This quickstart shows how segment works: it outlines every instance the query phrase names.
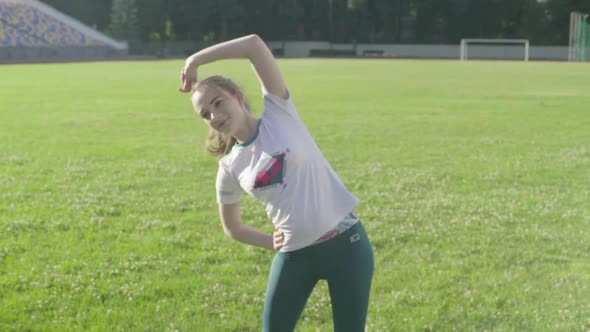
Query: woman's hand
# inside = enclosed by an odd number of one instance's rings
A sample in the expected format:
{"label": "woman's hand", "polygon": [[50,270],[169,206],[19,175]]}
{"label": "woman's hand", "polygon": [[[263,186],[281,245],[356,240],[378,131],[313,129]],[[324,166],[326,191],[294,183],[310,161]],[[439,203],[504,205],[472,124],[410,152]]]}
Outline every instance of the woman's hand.
{"label": "woman's hand", "polygon": [[180,77],[181,87],[177,89],[180,92],[186,93],[191,91],[193,84],[197,82],[197,66],[193,64],[190,57],[189,57],[186,62],[184,67],[182,68]]}
{"label": "woman's hand", "polygon": [[203,49],[188,57],[185,65],[181,72],[181,87],[177,90],[184,93],[192,91],[192,86],[197,80],[197,67],[220,60],[229,59],[245,58],[249,59],[260,82],[264,91],[281,97],[285,99],[288,97],[287,88],[279,67],[271,51],[263,40],[258,36],[254,34],[223,42]]}
{"label": "woman's hand", "polygon": [[275,228],[273,234],[273,248],[276,250],[278,250],[282,248],[284,237],[283,233],[277,228]]}

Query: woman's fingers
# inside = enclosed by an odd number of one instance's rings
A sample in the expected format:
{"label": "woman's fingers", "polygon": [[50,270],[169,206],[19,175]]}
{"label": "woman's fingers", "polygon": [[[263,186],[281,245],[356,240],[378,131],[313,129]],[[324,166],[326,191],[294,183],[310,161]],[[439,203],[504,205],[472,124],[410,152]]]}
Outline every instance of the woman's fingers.
{"label": "woman's fingers", "polygon": [[180,79],[181,83],[181,87],[177,89],[181,92],[186,92],[186,86],[185,82],[186,78],[185,70],[184,67],[181,71]]}
{"label": "woman's fingers", "polygon": [[273,246],[275,250],[277,250],[281,248],[283,243],[284,237],[283,233],[277,228],[276,227],[273,233]]}
{"label": "woman's fingers", "polygon": [[192,86],[196,80],[196,75],[191,75],[189,71],[195,69],[191,69],[187,67],[183,67],[181,71],[180,79],[181,83],[181,87],[177,89],[179,90],[177,91],[184,92],[189,92],[192,90]]}

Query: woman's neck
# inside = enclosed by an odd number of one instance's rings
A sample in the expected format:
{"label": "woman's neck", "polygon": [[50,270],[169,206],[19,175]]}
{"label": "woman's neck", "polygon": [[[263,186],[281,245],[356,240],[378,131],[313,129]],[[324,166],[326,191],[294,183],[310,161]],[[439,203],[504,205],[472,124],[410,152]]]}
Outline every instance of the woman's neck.
{"label": "woman's neck", "polygon": [[239,144],[241,144],[251,139],[255,136],[257,132],[258,120],[248,113],[245,119],[244,124],[240,129],[234,136],[237,140]]}

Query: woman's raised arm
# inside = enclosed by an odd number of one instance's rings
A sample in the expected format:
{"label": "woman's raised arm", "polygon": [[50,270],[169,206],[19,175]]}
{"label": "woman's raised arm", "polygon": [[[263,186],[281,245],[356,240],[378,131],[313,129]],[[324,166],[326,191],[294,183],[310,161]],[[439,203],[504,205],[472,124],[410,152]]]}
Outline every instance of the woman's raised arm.
{"label": "woman's raised arm", "polygon": [[197,52],[186,59],[185,65],[182,69],[180,78],[182,86],[178,90],[181,92],[190,92],[193,84],[197,81],[197,70],[199,66],[209,63],[225,59],[244,58],[249,59],[258,78],[265,92],[279,96],[286,99],[288,97],[287,92],[287,88],[277,62],[270,50],[261,38],[257,35],[253,34],[214,45]]}

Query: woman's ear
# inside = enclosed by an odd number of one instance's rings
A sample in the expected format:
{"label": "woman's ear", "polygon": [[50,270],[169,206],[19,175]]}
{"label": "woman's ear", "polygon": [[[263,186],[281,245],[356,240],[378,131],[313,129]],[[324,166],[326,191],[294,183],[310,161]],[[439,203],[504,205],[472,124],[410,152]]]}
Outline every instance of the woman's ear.
{"label": "woman's ear", "polygon": [[238,91],[239,92],[236,92],[235,96],[237,100],[238,100],[241,105],[245,105],[245,97],[242,92]]}

